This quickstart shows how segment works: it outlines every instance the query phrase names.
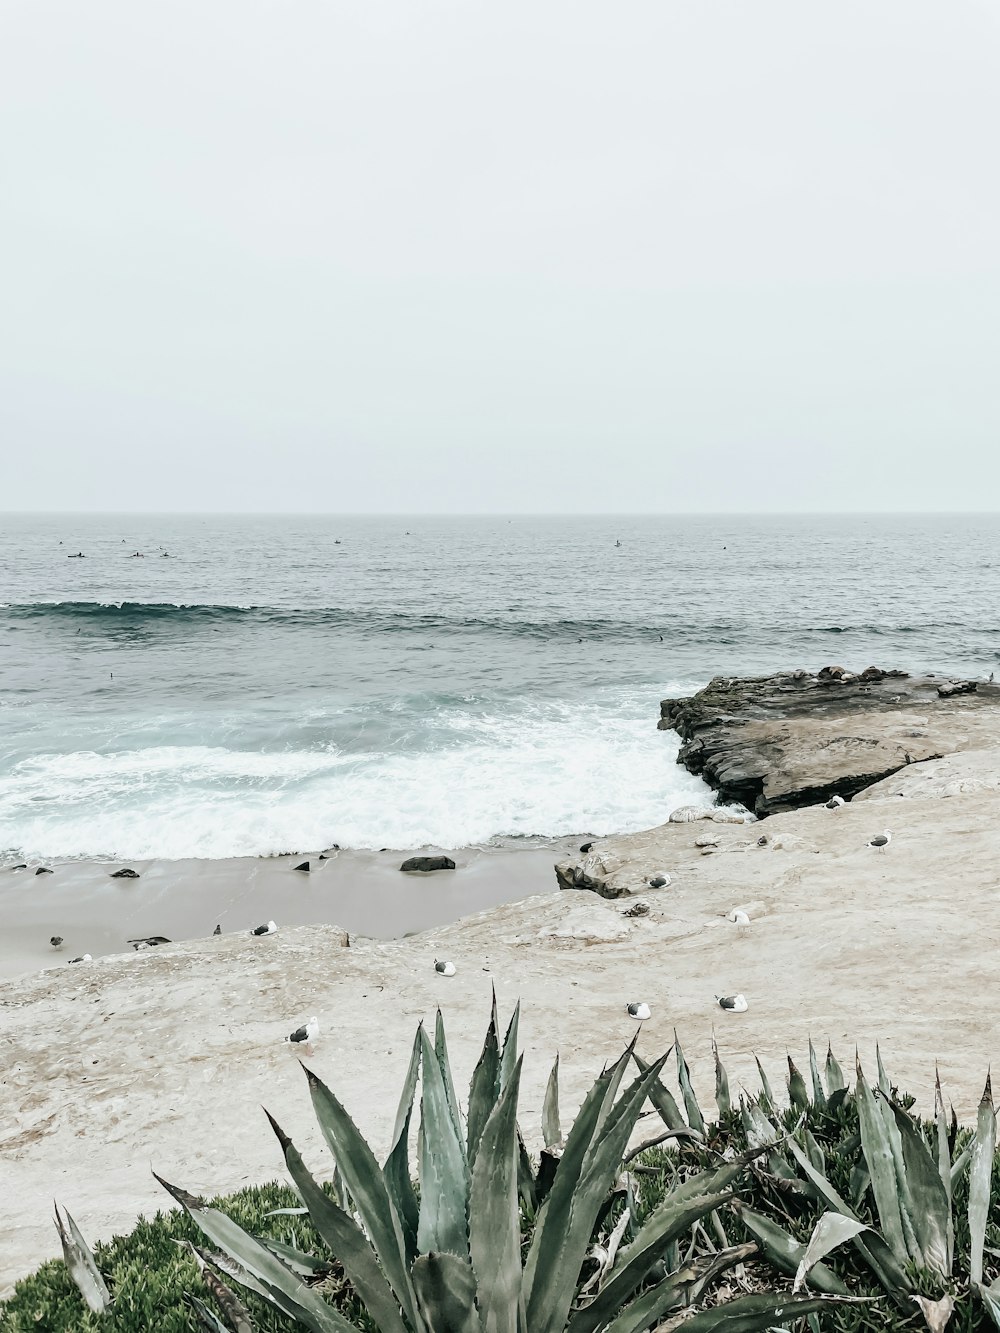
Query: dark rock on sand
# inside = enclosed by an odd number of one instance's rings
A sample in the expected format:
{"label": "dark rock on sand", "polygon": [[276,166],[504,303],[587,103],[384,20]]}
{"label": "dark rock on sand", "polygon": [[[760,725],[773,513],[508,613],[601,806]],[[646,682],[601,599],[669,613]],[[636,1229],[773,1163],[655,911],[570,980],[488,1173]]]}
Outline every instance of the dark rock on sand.
{"label": "dark rock on sand", "polygon": [[111,878],[136,879],[140,878],[139,873],[130,868],[124,868],[111,873]]}
{"label": "dark rock on sand", "polygon": [[36,876],[46,874],[50,874],[54,873],[50,868],[42,866],[36,868],[35,873]]}
{"label": "dark rock on sand", "polygon": [[871,666],[856,675],[841,667],[827,667],[815,675],[789,671],[759,678],[717,678],[691,698],[662,701],[660,728],[676,730],[683,741],[677,761],[712,785],[723,803],[741,803],[760,816],[824,802],[835,794],[847,799],[907,765],[936,757],[972,743],[965,738],[973,719],[968,710],[997,707],[984,685],[979,693],[975,682],[942,681],[940,676],[915,676]]}
{"label": "dark rock on sand", "polygon": [[579,849],[580,853],[585,854],[589,853],[594,845],[593,842],[588,842],[581,845]]}
{"label": "dark rock on sand", "polygon": [[442,870],[454,870],[456,866],[455,862],[449,857],[441,855],[434,856],[417,856],[409,858],[401,865],[400,870],[406,872],[416,871],[421,872],[428,872]]}
{"label": "dark rock on sand", "polygon": [[295,870],[306,873],[310,873],[310,862],[307,860],[294,867]]}

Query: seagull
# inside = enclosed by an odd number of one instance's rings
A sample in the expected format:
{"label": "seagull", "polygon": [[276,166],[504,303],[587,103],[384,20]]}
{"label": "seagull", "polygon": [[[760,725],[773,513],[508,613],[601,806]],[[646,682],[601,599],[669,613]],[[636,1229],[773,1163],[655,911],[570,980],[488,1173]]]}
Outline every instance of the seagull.
{"label": "seagull", "polygon": [[880,851],[887,847],[891,840],[892,835],[887,828],[883,833],[872,838],[867,845]]}
{"label": "seagull", "polygon": [[53,949],[60,949],[64,943],[63,937],[55,935],[50,938],[49,942]]}
{"label": "seagull", "polygon": [[649,1005],[643,1002],[630,1003],[625,1006],[627,1014],[632,1018],[639,1022],[643,1022],[651,1017],[651,1011]]}
{"label": "seagull", "polygon": [[749,933],[751,928],[751,919],[745,911],[738,909],[733,909],[728,913],[727,920],[737,925],[739,929],[739,934],[744,935]]}
{"label": "seagull", "polygon": [[829,810],[835,810],[845,805],[845,800],[841,796],[834,794],[825,804],[825,808]]}
{"label": "seagull", "polygon": [[660,872],[648,878],[647,882],[650,888],[661,888],[669,886],[670,882],[670,876],[662,872]]}
{"label": "seagull", "polygon": [[275,921],[271,920],[266,923],[255,928],[250,933],[254,936],[262,936],[276,933],[278,928]]}
{"label": "seagull", "polygon": [[79,963],[88,963],[92,961],[92,956],[88,953],[86,953],[81,956],[69,960],[70,964]]}
{"label": "seagull", "polygon": [[748,1008],[748,1004],[742,992],[731,996],[716,996],[717,1001],[722,1009],[731,1012],[745,1012]]}
{"label": "seagull", "polygon": [[319,1025],[317,1016],[312,1016],[305,1025],[297,1028],[285,1039],[286,1043],[309,1045],[319,1034]]}
{"label": "seagull", "polygon": [[434,966],[437,973],[448,977],[455,976],[457,969],[453,962],[446,960],[440,960],[434,959]]}
{"label": "seagull", "polygon": [[217,924],[213,932],[213,936],[221,936],[222,932],[221,924]]}
{"label": "seagull", "polygon": [[130,943],[136,951],[147,949],[171,942],[169,938],[161,936],[152,936],[126,940]]}

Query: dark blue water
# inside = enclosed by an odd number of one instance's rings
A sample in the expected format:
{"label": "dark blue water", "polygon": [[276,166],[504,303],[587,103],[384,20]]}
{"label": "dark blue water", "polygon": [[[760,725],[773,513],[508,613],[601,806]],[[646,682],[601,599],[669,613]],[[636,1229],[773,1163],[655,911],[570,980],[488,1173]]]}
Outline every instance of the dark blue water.
{"label": "dark blue water", "polygon": [[695,688],[714,675],[841,662],[987,674],[1000,659],[998,517],[364,517],[4,516],[0,529],[0,849],[38,856],[218,856],[308,849],[331,842],[364,847],[468,844],[492,839],[648,827],[702,788],[675,766],[675,738],[655,730],[660,697]]}

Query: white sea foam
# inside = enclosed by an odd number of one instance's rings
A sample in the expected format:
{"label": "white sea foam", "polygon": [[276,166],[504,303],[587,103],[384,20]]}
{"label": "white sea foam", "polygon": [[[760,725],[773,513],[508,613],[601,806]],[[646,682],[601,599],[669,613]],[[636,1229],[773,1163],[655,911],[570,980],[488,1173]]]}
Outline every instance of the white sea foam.
{"label": "white sea foam", "polygon": [[438,846],[454,848],[502,837],[629,831],[660,824],[679,805],[705,802],[709,789],[676,764],[678,740],[673,733],[656,731],[647,696],[642,701],[608,704],[530,703],[480,716],[455,708],[435,716],[435,748],[341,753],[333,747],[256,752],[204,745],[155,745],[112,753],[43,754],[21,761],[0,782],[0,845],[24,856],[150,858],[219,857],[305,851],[335,842],[358,848]]}

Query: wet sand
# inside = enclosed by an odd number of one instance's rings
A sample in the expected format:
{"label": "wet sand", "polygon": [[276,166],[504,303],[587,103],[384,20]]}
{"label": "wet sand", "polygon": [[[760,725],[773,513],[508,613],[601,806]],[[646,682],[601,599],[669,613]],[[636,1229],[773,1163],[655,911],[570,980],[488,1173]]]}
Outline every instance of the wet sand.
{"label": "wet sand", "polygon": [[[272,918],[284,926],[331,922],[356,935],[386,939],[436,927],[502,903],[553,890],[555,883],[553,862],[580,844],[579,836],[520,847],[467,848],[446,853],[457,863],[455,872],[401,873],[399,867],[412,852],[339,851],[324,860],[308,854],[285,857],[127,863],[141,875],[137,881],[110,877],[125,862],[47,862],[54,873],[36,876],[36,862],[22,871],[0,866],[0,977],[11,977],[36,969],[64,965],[68,959],[88,952],[95,958],[125,951],[128,939],[161,934],[174,942],[209,936],[220,923],[223,933],[242,932]],[[65,938],[59,953],[47,943],[53,934]],[[308,874],[294,869],[306,859],[312,866]]]}

